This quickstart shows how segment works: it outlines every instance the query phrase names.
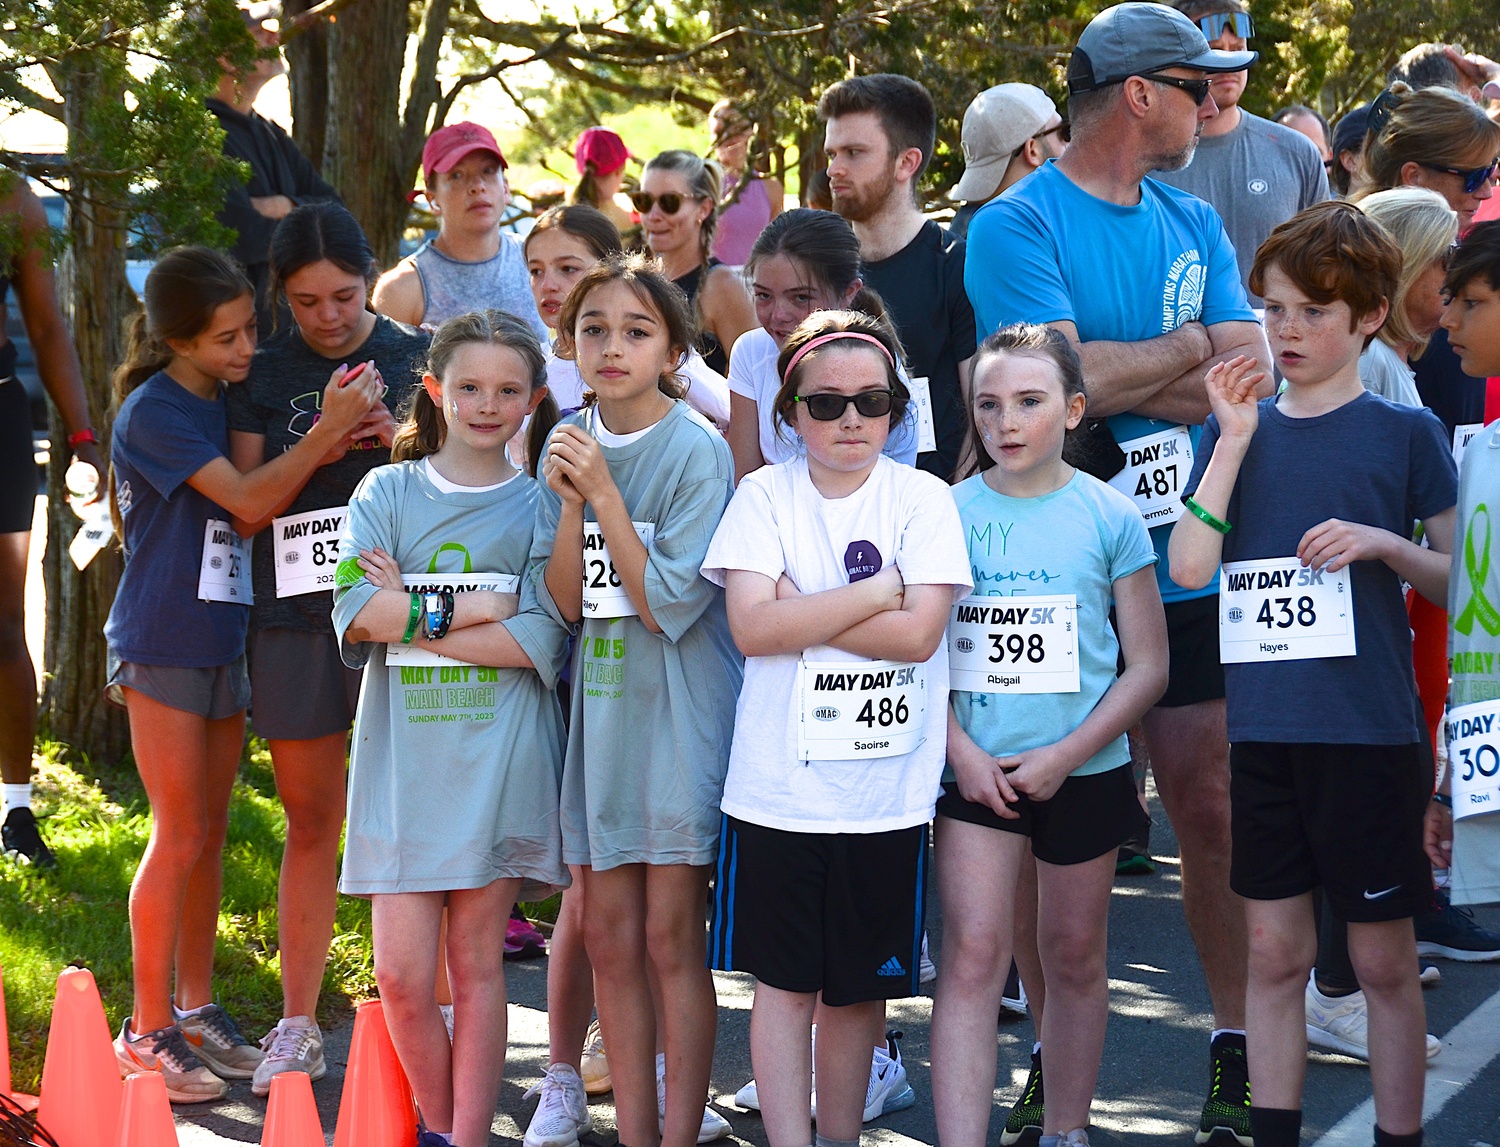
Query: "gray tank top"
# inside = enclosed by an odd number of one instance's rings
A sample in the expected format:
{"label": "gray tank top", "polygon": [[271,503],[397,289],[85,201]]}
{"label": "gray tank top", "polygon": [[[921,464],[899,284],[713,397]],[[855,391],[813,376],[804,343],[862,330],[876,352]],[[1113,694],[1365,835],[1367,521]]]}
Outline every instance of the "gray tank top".
{"label": "gray tank top", "polygon": [[529,283],[529,275],[520,245],[512,236],[502,233],[499,250],[493,258],[478,262],[467,262],[454,259],[437,250],[429,240],[410,257],[422,283],[425,305],[421,322],[435,325],[455,316],[490,308],[508,312],[524,319],[546,345],[549,335],[538,314]]}

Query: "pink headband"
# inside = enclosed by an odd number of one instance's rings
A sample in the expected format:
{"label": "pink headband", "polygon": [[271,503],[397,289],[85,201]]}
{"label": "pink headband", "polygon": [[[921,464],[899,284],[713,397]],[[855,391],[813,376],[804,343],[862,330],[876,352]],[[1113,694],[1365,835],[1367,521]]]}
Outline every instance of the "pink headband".
{"label": "pink headband", "polygon": [[856,340],[868,343],[878,348],[893,369],[897,369],[895,361],[889,349],[877,338],[867,333],[854,331],[836,331],[816,337],[798,349],[789,362],[783,376],[783,381],[790,377],[797,366],[808,353],[819,347],[832,342],[843,340]]}

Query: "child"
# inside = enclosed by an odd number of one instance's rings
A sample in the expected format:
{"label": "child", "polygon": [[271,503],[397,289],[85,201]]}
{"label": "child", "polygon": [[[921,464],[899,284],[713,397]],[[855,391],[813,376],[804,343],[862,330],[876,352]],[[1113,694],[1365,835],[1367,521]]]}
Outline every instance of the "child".
{"label": "child", "polygon": [[[1251,939],[1247,1023],[1253,1135],[1258,1147],[1297,1144],[1306,1046],[1304,991],[1317,948],[1311,895],[1322,884],[1333,910],[1348,923],[1349,953],[1367,1000],[1377,1147],[1413,1147],[1421,1142],[1425,1030],[1411,918],[1433,900],[1421,831],[1433,777],[1414,681],[1402,580],[1434,603],[1445,602],[1456,493],[1455,469],[1442,427],[1429,411],[1392,404],[1364,390],[1358,371],[1358,355],[1386,318],[1399,275],[1400,251],[1380,226],[1349,204],[1326,202],[1279,226],[1257,253],[1249,285],[1265,299],[1267,336],[1287,386],[1280,396],[1255,402],[1256,364],[1240,357],[1212,368],[1207,383],[1212,409],[1169,548],[1173,581],[1189,587],[1207,584],[1224,561],[1220,607],[1221,651],[1228,687],[1232,817],[1231,887],[1245,898]],[[1421,519],[1429,549],[1410,542],[1413,520]]]}
{"label": "child", "polygon": [[959,608],[948,639],[954,673],[943,796],[937,801],[936,863],[947,928],[933,1014],[933,1088],[940,1140],[945,1144],[985,1144],[997,1063],[994,1030],[1009,961],[1018,876],[1028,840],[1037,861],[1039,944],[1048,989],[1032,1071],[1047,1078],[1043,1144],[1087,1144],[1088,1113],[1100,1063],[1108,1011],[1105,935],[1117,847],[1146,820],[1135,789],[1126,732],[1160,696],[1167,682],[1167,629],[1154,569],[1156,557],[1142,518],[1129,497],[1063,461],[1064,439],[1084,416],[1085,397],[1078,355],[1063,335],[1043,326],[1006,327],[982,342],[972,365],[972,438],[982,471],[954,488],[977,595]]}
{"label": "child", "polygon": [[[561,349],[575,357],[591,400],[584,410],[563,420],[548,441],[542,469],[548,488],[539,503],[531,572],[542,605],[578,632],[562,809],[565,860],[581,867],[588,911],[585,928],[616,1101],[620,1142],[630,1147],[649,1147],[660,1134],[669,1147],[688,1147],[700,1136],[713,1047],[716,1003],[705,959],[704,917],[708,870],[717,846],[718,814],[742,664],[730,638],[721,592],[697,573],[733,485],[729,447],[711,425],[679,400],[683,385],[673,372],[688,348],[692,328],[685,300],[649,259],[614,256],[587,271],[569,294],[559,317]],[[664,1014],[658,1026],[649,978],[656,982]],[[653,1103],[652,1055],[659,1043],[657,1089]]]}
{"label": "child", "polygon": [[[538,446],[557,415],[546,393],[543,351],[524,321],[488,310],[447,320],[434,334],[428,367],[392,449],[396,464],[370,472],[355,491],[341,545],[333,619],[348,663],[369,665],[356,720],[341,891],[372,896],[376,972],[391,1034],[428,1130],[421,1143],[484,1147],[498,1097],[505,1049],[506,999],[501,953],[507,918],[524,878],[565,885],[557,815],[562,743],[561,715],[550,692],[563,659],[565,632],[539,608],[524,574],[531,543],[539,484],[510,465],[504,447],[528,413]],[[452,1051],[434,993],[439,929],[447,905],[446,958],[454,1000]]]}
{"label": "child", "polygon": [[202,248],[183,248],[161,256],[144,284],[144,312],[132,326],[127,360],[114,373],[117,413],[113,429],[111,483],[127,562],[104,630],[108,645],[107,694],[129,712],[134,758],[152,809],[152,834],[133,881],[130,902],[135,998],[114,1047],[122,1074],[159,1070],[173,1102],[204,1102],[224,1097],[228,1079],[250,1079],[261,1058],[214,999],[211,982],[220,897],[221,860],[230,796],[241,754],[249,689],[244,653],[250,598],[244,548],[226,519],[259,517],[271,511],[286,484],[304,480],[370,409],[379,395],[373,375],[350,378],[338,367],[321,394],[323,417],[297,446],[245,475],[229,463],[224,385],[245,380],[256,344],[256,317],[250,285],[242,270],[225,255]]}
{"label": "child", "polygon": [[955,507],[942,481],[881,456],[890,431],[901,423],[909,395],[897,372],[898,349],[887,324],[857,311],[815,313],[797,328],[782,348],[776,413],[805,442],[805,455],[746,475],[704,559],[704,576],[724,585],[735,639],[747,660],[724,799],[711,943],[713,967],[757,976],[750,1040],[759,1101],[771,1147],[805,1147],[810,1141],[813,1009],[821,996],[816,1057],[819,1144],[857,1141],[886,999],[916,995],[923,917],[927,832],[942,770],[948,667],[942,639],[951,605],[972,589]]}

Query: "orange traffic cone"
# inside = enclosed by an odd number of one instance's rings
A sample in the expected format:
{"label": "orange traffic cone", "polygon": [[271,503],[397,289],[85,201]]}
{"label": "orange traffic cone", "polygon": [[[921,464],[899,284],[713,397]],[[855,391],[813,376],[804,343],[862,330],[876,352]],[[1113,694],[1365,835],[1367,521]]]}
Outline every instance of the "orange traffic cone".
{"label": "orange traffic cone", "polygon": [[66,968],[59,976],[43,1071],[39,1119],[61,1147],[96,1147],[115,1143],[119,1128],[122,1093],[120,1073],[98,989],[92,974],[85,968]]}
{"label": "orange traffic cone", "polygon": [[13,1091],[8,1038],[8,1029],[3,982],[3,968],[0,968],[0,1093],[9,1097],[16,1103],[28,1110],[35,1109],[37,1102],[36,1097]]}
{"label": "orange traffic cone", "polygon": [[355,1023],[335,1134],[335,1147],[410,1147],[417,1135],[416,1111],[410,1085],[400,1064],[386,1026],[381,1001],[373,1000],[357,1004]]}
{"label": "orange traffic cone", "polygon": [[159,1072],[145,1072],[129,1076],[124,1082],[119,1134],[115,1147],[178,1147],[178,1141],[164,1079]]}
{"label": "orange traffic cone", "polygon": [[325,1147],[325,1142],[308,1074],[303,1072],[286,1072],[273,1076],[261,1142],[262,1147]]}

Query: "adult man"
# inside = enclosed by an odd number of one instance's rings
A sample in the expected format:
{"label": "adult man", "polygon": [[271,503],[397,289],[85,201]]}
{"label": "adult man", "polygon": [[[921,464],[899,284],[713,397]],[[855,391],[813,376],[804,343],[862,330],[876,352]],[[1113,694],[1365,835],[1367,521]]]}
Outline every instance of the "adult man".
{"label": "adult man", "polygon": [[[1219,212],[1232,241],[1247,294],[1249,271],[1257,251],[1273,229],[1305,208],[1329,198],[1327,174],[1317,150],[1304,135],[1245,111],[1238,105],[1246,87],[1247,71],[1213,75],[1210,91],[1219,112],[1204,121],[1199,146],[1190,166],[1160,173],[1154,177],[1206,200]],[[1244,0],[1177,0],[1176,7],[1197,24],[1214,49],[1243,53],[1254,30]],[[1260,300],[1250,293],[1254,305]]]}
{"label": "adult man", "polygon": [[950,194],[952,199],[963,202],[949,225],[950,234],[965,238],[969,221],[980,207],[1041,166],[1046,159],[1060,157],[1068,140],[1068,126],[1047,94],[1031,84],[1005,83],[979,93],[964,112],[961,140],[966,165],[964,174]]}
{"label": "adult man", "polygon": [[915,189],[932,156],[936,133],[936,113],[930,95],[922,85],[901,75],[877,74],[846,79],[830,87],[819,100],[818,115],[824,121],[828,171],[835,210],[851,222],[861,245],[863,282],[881,295],[900,336],[918,403],[922,386],[929,388],[935,448],[919,454],[918,466],[951,481],[964,443],[968,364],[975,348],[975,317],[964,288],[964,242],[921,215]]}
{"label": "adult man", "polygon": [[[1182,513],[1178,498],[1197,429],[1209,411],[1203,376],[1215,362],[1243,353],[1270,365],[1269,350],[1242,288],[1232,246],[1215,212],[1199,199],[1146,178],[1151,171],[1181,167],[1193,157],[1199,126],[1216,112],[1209,76],[1243,70],[1256,54],[1213,50],[1195,23],[1165,5],[1127,3],[1105,9],[1086,28],[1069,64],[1071,142],[1066,153],[976,214],[966,282],[983,333],[1017,320],[1049,323],[1077,342],[1093,415],[1105,415],[1126,456],[1098,469],[1138,501],[1162,553],[1170,521]],[[1169,581],[1164,556],[1157,568],[1167,612],[1172,668],[1167,693],[1142,721],[1159,792],[1180,842],[1184,911],[1203,964],[1215,1015],[1210,1092],[1197,1135],[1200,1144],[1226,1134],[1250,1144],[1243,1028],[1246,972],[1244,909],[1229,890],[1228,746],[1217,636],[1217,586],[1194,595]],[[1094,455],[1109,456],[1108,430],[1088,436],[1105,439]]]}
{"label": "adult man", "polygon": [[1273,117],[1273,121],[1307,136],[1318,150],[1327,169],[1332,159],[1331,140],[1331,130],[1326,118],[1315,109],[1305,105],[1295,104],[1280,109]]}

